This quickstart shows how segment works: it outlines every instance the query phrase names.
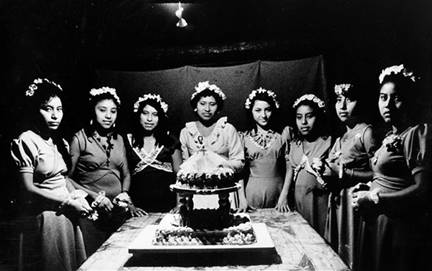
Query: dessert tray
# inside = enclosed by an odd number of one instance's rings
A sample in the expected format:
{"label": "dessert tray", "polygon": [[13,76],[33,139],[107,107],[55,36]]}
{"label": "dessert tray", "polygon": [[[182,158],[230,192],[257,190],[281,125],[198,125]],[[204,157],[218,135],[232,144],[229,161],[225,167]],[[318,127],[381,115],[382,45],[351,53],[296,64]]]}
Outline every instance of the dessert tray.
{"label": "dessert tray", "polygon": [[[153,243],[156,231],[159,225],[149,225],[142,230],[134,241],[129,245],[128,250],[131,254],[152,254],[191,253],[209,253],[224,252],[222,253],[231,252],[261,252],[259,253],[268,252],[273,252],[275,248],[274,244],[268,232],[267,227],[264,223],[251,223],[255,234],[256,242],[244,245],[224,245],[220,244],[216,245],[190,245],[192,244],[184,245],[157,245]],[[171,213],[166,215],[172,215]]]}

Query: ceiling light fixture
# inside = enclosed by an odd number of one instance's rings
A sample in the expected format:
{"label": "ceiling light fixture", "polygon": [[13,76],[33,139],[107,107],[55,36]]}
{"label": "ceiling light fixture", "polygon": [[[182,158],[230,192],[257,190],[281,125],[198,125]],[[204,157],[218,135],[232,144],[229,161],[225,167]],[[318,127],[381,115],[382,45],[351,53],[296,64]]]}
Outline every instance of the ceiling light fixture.
{"label": "ceiling light fixture", "polygon": [[186,27],[188,24],[184,18],[183,19],[182,15],[184,8],[182,6],[180,0],[178,3],[178,8],[175,12],[176,17],[179,19],[179,20],[176,25],[177,27],[182,28]]}

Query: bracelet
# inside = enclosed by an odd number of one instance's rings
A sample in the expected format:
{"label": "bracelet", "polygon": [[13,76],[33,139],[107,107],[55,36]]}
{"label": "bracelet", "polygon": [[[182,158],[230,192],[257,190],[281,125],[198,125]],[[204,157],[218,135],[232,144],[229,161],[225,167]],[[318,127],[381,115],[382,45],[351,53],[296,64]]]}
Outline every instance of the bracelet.
{"label": "bracelet", "polygon": [[58,212],[61,212],[65,206],[69,204],[69,203],[72,199],[70,195],[68,195],[68,197],[59,204],[58,208]]}

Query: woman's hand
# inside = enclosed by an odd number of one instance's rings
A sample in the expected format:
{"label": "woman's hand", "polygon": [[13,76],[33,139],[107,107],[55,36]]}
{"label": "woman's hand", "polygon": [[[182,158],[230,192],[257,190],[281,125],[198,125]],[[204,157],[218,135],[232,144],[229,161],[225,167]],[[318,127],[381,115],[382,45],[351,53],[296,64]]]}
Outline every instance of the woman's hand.
{"label": "woman's hand", "polygon": [[132,217],[140,217],[148,215],[148,213],[143,210],[142,209],[135,206],[131,203],[129,206],[129,212]]}
{"label": "woman's hand", "polygon": [[237,213],[244,212],[252,212],[256,210],[257,209],[253,207],[248,205],[246,198],[240,196],[239,199],[239,206],[237,210]]}
{"label": "woman's hand", "polygon": [[84,198],[77,198],[75,199],[68,199],[65,203],[65,205],[69,207],[84,216],[85,216],[92,212],[93,211],[92,209]]}
{"label": "woman's hand", "polygon": [[105,196],[100,194],[93,202],[91,205],[94,208],[98,208],[103,210],[107,212],[110,212],[113,208],[114,207],[112,201],[111,203],[110,199]]}
{"label": "woman's hand", "polygon": [[378,192],[379,194],[379,189],[375,189],[371,191],[358,191],[353,193],[352,198],[352,204],[353,208],[358,209],[358,208],[367,209],[372,207],[377,204],[378,204],[379,199]]}
{"label": "woman's hand", "polygon": [[288,201],[286,197],[279,197],[278,203],[277,204],[275,208],[278,211],[283,213],[291,211],[288,205]]}
{"label": "woman's hand", "polygon": [[324,173],[325,167],[325,163],[319,158],[313,158],[312,161],[311,166],[315,171],[321,175]]}

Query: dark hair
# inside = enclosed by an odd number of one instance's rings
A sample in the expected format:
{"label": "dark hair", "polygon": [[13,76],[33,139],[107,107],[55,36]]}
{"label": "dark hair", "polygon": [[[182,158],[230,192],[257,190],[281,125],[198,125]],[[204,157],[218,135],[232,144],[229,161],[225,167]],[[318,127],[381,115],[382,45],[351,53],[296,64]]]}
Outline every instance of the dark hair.
{"label": "dark hair", "polygon": [[140,116],[145,106],[149,105],[153,107],[157,110],[157,114],[159,119],[158,124],[155,128],[153,134],[155,138],[158,145],[168,145],[171,139],[168,135],[167,126],[168,119],[159,102],[154,99],[147,99],[139,103],[138,110],[134,114],[134,120],[132,133],[133,139],[132,146],[135,147],[142,148],[144,144],[143,139],[145,133],[144,129],[140,123]]}
{"label": "dark hair", "polygon": [[315,102],[308,100],[304,100],[300,102],[294,107],[294,122],[293,131],[294,139],[299,141],[303,140],[303,137],[299,131],[297,125],[296,118],[297,110],[300,106],[305,105],[311,107],[316,115],[316,120],[313,128],[313,132],[315,132],[317,137],[324,136],[328,136],[329,134],[327,123],[327,121],[324,109],[319,107]]}
{"label": "dark hair", "polygon": [[[117,99],[110,93],[102,93],[94,96],[90,96],[89,100],[88,109],[88,125],[84,128],[87,135],[92,135],[96,129],[95,112],[96,105],[101,101],[106,100],[112,100],[117,107],[117,109],[120,109],[120,105]],[[115,138],[116,140],[118,132],[114,125],[114,127],[113,128],[112,126],[114,140]]]}
{"label": "dark hair", "polygon": [[190,103],[193,109],[195,109],[197,106],[198,101],[203,97],[214,97],[215,100],[218,106],[217,111],[221,111],[223,108],[224,102],[222,98],[217,94],[214,91],[207,89],[204,90],[198,93],[191,99]]}
{"label": "dark hair", "polygon": [[[48,102],[53,98],[57,97],[61,100],[63,100],[63,94],[61,88],[55,83],[49,80],[43,79],[41,83],[33,84],[37,87],[34,91],[32,96],[26,96],[27,103],[25,112],[28,112],[25,116],[26,125],[28,129],[40,135],[46,130],[46,125],[39,111],[42,105],[46,104]],[[51,137],[58,150],[66,164],[69,168],[71,163],[70,156],[65,143],[61,134],[61,130],[56,130],[55,132],[51,133]]]}
{"label": "dark hair", "polygon": [[275,103],[273,99],[266,94],[262,93],[257,93],[255,97],[252,99],[249,110],[248,108],[247,111],[248,119],[247,126],[247,130],[251,130],[256,131],[257,127],[256,128],[256,123],[253,117],[252,112],[255,101],[260,100],[258,101],[263,101],[267,102],[270,106],[272,113],[272,114],[269,121],[268,127],[274,131],[278,129],[277,124],[278,115],[278,110]]}
{"label": "dark hair", "polygon": [[[353,112],[353,116],[363,118],[368,118],[371,116],[368,116],[368,112],[369,108],[367,107],[367,103],[366,99],[371,97],[367,97],[367,93],[364,91],[364,87],[361,83],[355,82],[350,88],[348,91],[344,92],[343,91],[340,95],[355,101],[357,101],[356,107],[355,108]],[[336,94],[336,99],[339,95]],[[369,114],[371,114],[370,110]]]}
{"label": "dark hair", "polygon": [[386,75],[383,79],[382,83],[380,84],[379,88],[380,90],[384,84],[388,83],[392,83],[395,85],[395,89],[399,92],[398,93],[403,99],[406,102],[410,105],[414,102],[414,98],[417,95],[413,95],[413,90],[415,93],[416,89],[415,86],[416,84],[409,77],[405,77],[402,73],[395,74],[393,73],[389,75]]}

